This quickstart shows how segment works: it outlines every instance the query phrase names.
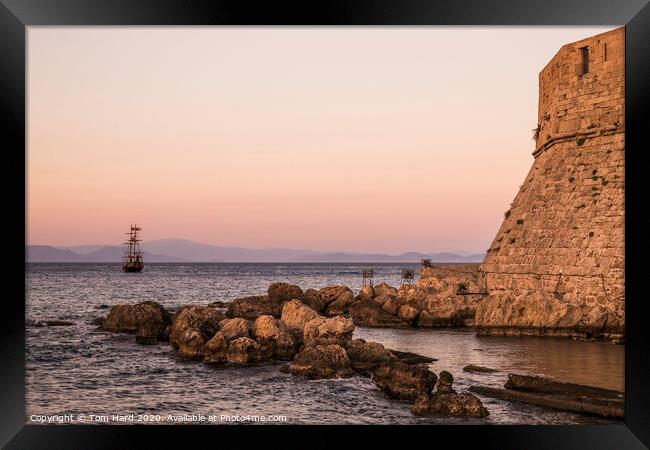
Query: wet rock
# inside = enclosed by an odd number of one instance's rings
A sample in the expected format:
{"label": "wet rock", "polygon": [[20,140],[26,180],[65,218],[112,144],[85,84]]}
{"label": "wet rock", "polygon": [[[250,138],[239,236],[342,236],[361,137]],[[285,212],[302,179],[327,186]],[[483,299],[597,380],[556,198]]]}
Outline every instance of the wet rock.
{"label": "wet rock", "polygon": [[307,322],[304,328],[303,335],[304,345],[309,346],[335,344],[345,346],[351,338],[355,327],[352,320],[341,316],[337,316],[330,318],[317,317]]}
{"label": "wet rock", "polygon": [[266,355],[271,358],[278,360],[291,360],[294,356],[296,352],[296,344],[291,334],[287,329],[283,322],[269,315],[264,315],[255,320],[252,330],[253,338],[260,344]]}
{"label": "wet rock", "polygon": [[282,311],[283,301],[274,301],[265,296],[250,296],[233,300],[228,306],[227,316],[233,318],[237,317],[246,319],[252,321],[263,315],[271,315],[274,317],[279,318]]}
{"label": "wet rock", "polygon": [[402,351],[398,351],[390,348],[390,352],[398,358],[399,360],[408,364],[426,364],[437,361],[437,359],[421,355],[415,353]]}
{"label": "wet rock", "polygon": [[437,376],[424,365],[411,365],[399,361],[380,365],[378,369],[374,371],[373,378],[378,387],[383,391],[392,397],[400,399],[406,399],[413,400],[422,395],[430,393],[437,381]]}
{"label": "wet rock", "polygon": [[250,333],[252,326],[251,322],[245,319],[241,318],[235,318],[231,319],[225,319],[219,322],[219,331],[222,333],[226,340],[230,341],[242,337],[250,337]]}
{"label": "wet rock", "polygon": [[349,314],[356,326],[357,325],[371,327],[407,328],[411,325],[408,323],[380,309],[380,305],[373,300],[359,300],[350,305],[348,309]]}
{"label": "wet rock", "polygon": [[303,292],[301,288],[295,285],[281,282],[277,282],[270,285],[267,291],[268,297],[270,301],[276,303],[280,303],[294,299],[299,299],[300,301],[303,297]]}
{"label": "wet rock", "polygon": [[439,373],[437,382],[435,386],[436,392],[443,394],[456,393],[452,387],[453,381],[453,375],[447,371],[443,371]]}
{"label": "wet rock", "polygon": [[239,365],[243,365],[254,362],[260,361],[262,358],[262,348],[259,343],[248,337],[240,337],[230,342],[226,356],[227,362],[231,364]]}
{"label": "wet rock", "polygon": [[495,369],[490,368],[482,366],[474,365],[468,365],[463,368],[463,371],[467,372],[480,373],[490,373],[497,372],[497,370]]}
{"label": "wet rock", "polygon": [[420,311],[412,306],[407,305],[403,305],[398,309],[397,316],[398,318],[407,322],[411,323],[418,315]]}
{"label": "wet rock", "polygon": [[340,345],[333,344],[331,345],[319,345],[311,347],[306,347],[296,355],[293,361],[289,364],[288,371],[293,374],[307,377],[312,379],[335,378],[349,377],[353,374],[349,357],[346,352]]}
{"label": "wet rock", "polygon": [[303,294],[302,302],[309,306],[313,309],[320,314],[324,312],[326,305],[324,301],[321,298],[319,291],[312,289],[307,289]]}
{"label": "wet rock", "polygon": [[353,369],[361,372],[366,372],[375,370],[382,364],[397,361],[397,357],[381,344],[374,342],[367,342],[361,339],[355,339],[348,342],[346,349],[349,358]]}
{"label": "wet rock", "polygon": [[210,364],[222,364],[227,362],[227,355],[229,344],[228,340],[224,336],[219,330],[206,344],[203,349],[203,361]]}
{"label": "wet rock", "polygon": [[373,286],[369,285],[365,285],[361,287],[359,294],[359,299],[373,299],[375,296],[375,292]]}
{"label": "wet rock", "polygon": [[568,395],[553,393],[522,391],[511,389],[502,389],[483,386],[471,386],[468,390],[484,396],[517,402],[526,403],[539,406],[578,413],[595,415],[607,418],[623,419],[625,416],[625,406],[622,392],[620,398],[610,398],[594,397],[586,395]]}
{"label": "wet rock", "polygon": [[218,308],[228,308],[230,302],[219,301],[215,301],[211,303],[207,306]]}
{"label": "wet rock", "polygon": [[171,315],[160,304],[151,301],[147,301],[136,304],[125,304],[113,306],[109,312],[106,318],[102,320],[101,327],[105,331],[136,333],[136,341],[143,344],[152,343],[166,338],[165,333],[166,328],[171,319]]}
{"label": "wet rock", "polygon": [[101,304],[96,308],[101,309],[108,309],[109,307],[109,305],[105,304]]}
{"label": "wet rock", "polygon": [[391,297],[396,297],[398,292],[397,288],[391,286],[384,282],[381,283],[374,286],[374,292],[376,297],[382,296]]}
{"label": "wet rock", "polygon": [[292,300],[284,304],[281,316],[281,320],[298,343],[302,343],[303,339],[303,334],[305,326],[309,321],[319,316],[317,312],[312,309],[298,300]]}
{"label": "wet rock", "polygon": [[486,417],[489,413],[480,400],[475,396],[469,393],[441,393],[437,392],[433,394],[426,394],[418,397],[411,409],[412,413],[419,416],[423,416],[428,415],[446,417],[474,417],[479,418]]}
{"label": "wet rock", "polygon": [[75,324],[72,322],[61,320],[47,320],[43,322],[45,323],[44,324],[49,327],[64,326],[71,326]]}
{"label": "wet rock", "polygon": [[552,379],[543,377],[513,374],[508,374],[508,378],[504,386],[507,389],[554,394],[599,398],[622,399],[624,396],[622,392],[591,386],[557,381]]}

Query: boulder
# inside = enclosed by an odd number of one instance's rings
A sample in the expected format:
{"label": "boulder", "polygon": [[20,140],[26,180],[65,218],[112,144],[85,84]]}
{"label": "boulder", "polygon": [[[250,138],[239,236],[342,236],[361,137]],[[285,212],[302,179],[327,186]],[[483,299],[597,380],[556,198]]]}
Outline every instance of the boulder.
{"label": "boulder", "polygon": [[398,289],[389,285],[384,282],[381,283],[374,286],[374,292],[376,297],[381,296],[396,297],[398,293]]}
{"label": "boulder", "polygon": [[302,302],[309,306],[313,309],[320,314],[324,313],[325,307],[325,302],[321,300],[321,297],[319,291],[312,289],[307,289],[303,294]]}
{"label": "boulder", "polygon": [[306,323],[303,333],[303,340],[305,345],[309,346],[334,344],[345,345],[351,339],[355,327],[352,320],[341,316],[337,316],[330,318],[317,317]]}
{"label": "boulder", "polygon": [[348,309],[349,314],[355,325],[371,327],[409,328],[410,324],[393,315],[381,310],[380,305],[373,300],[359,300],[350,305]]}
{"label": "boulder", "polygon": [[436,392],[443,394],[455,393],[452,387],[453,381],[453,376],[449,371],[443,371],[439,374],[437,382],[435,386]]}
{"label": "boulder", "polygon": [[293,361],[289,364],[288,369],[289,373],[304,376],[313,379],[350,377],[353,373],[350,361],[346,352],[340,345],[334,344],[329,345],[319,345],[311,347],[306,347],[296,355]]}
{"label": "boulder", "polygon": [[225,318],[224,314],[220,312],[215,308],[197,305],[191,305],[182,308],[172,316],[169,334],[169,340],[172,345],[176,345],[187,330],[193,330],[199,332],[206,343],[219,329],[219,322]]}
{"label": "boulder", "polygon": [[425,327],[450,327],[466,326],[470,325],[475,316],[477,305],[477,299],[470,295],[464,296],[454,295],[452,291],[448,290],[443,293],[432,295],[428,295],[420,303],[422,310],[418,318],[418,326]]}
{"label": "boulder", "polygon": [[388,300],[396,298],[396,296],[387,295],[385,294],[381,294],[383,295],[378,295],[374,297],[374,300],[380,307],[388,301]]}
{"label": "boulder", "polygon": [[132,305],[128,304],[116,305],[111,308],[106,318],[101,321],[101,328],[107,331],[136,333],[136,341],[143,344],[147,344],[168,338],[165,331],[171,320],[171,315],[160,304],[150,301],[144,302]]}
{"label": "boulder", "polygon": [[401,361],[410,364],[427,364],[438,360],[435,358],[429,357],[422,355],[410,352],[401,351],[390,349],[390,352],[394,355]]}
{"label": "boulder", "polygon": [[373,286],[369,285],[365,285],[361,287],[359,294],[359,299],[373,299],[375,296],[375,292]]}
{"label": "boulder", "polygon": [[393,315],[393,316],[397,315],[399,309],[402,305],[402,303],[396,298],[389,298],[386,302],[382,304],[381,309],[387,313]]}
{"label": "boulder", "polygon": [[284,302],[271,300],[268,296],[250,296],[233,300],[228,307],[227,316],[233,318],[238,317],[253,321],[254,320],[263,315],[271,315],[279,319]]}
{"label": "boulder", "polygon": [[271,284],[267,290],[268,298],[271,302],[280,303],[294,299],[302,299],[303,295],[303,291],[300,287],[287,283],[281,282],[277,282]]}
{"label": "boulder", "polygon": [[232,319],[226,319],[222,320],[219,324],[219,331],[222,333],[226,340],[230,341],[242,337],[250,337],[250,333],[252,326],[251,322],[245,319],[241,318],[234,318]]}
{"label": "boulder", "polygon": [[303,339],[303,334],[305,326],[309,321],[319,316],[318,313],[308,306],[297,300],[292,300],[284,304],[281,316],[281,320],[293,336],[298,343],[302,343]]}
{"label": "boulder", "polygon": [[227,362],[227,354],[229,343],[220,330],[205,344],[203,351],[204,362],[214,364],[222,364]]}
{"label": "boulder", "polygon": [[253,337],[261,346],[265,354],[274,359],[281,360],[290,360],[294,357],[296,350],[296,344],[291,334],[287,329],[283,322],[269,315],[264,315],[255,320],[252,330]]}
{"label": "boulder", "polygon": [[361,339],[354,339],[347,343],[346,351],[351,362],[351,367],[356,370],[363,372],[372,371],[376,369],[382,364],[396,361],[397,357],[393,354],[381,344],[376,342],[367,342]]}
{"label": "boulder", "polygon": [[191,359],[202,359],[206,340],[205,336],[198,331],[190,328],[188,328],[175,337],[175,346],[178,350],[178,355],[184,358]]}
{"label": "boulder", "polygon": [[412,306],[407,305],[403,305],[398,309],[397,316],[398,318],[407,322],[412,322],[418,315],[420,311]]}
{"label": "boulder", "polygon": [[424,365],[412,365],[397,361],[381,364],[373,373],[373,378],[378,387],[383,391],[392,397],[400,399],[406,399],[413,400],[424,394],[430,393],[437,381],[437,376]]}
{"label": "boulder", "polygon": [[262,348],[256,341],[248,337],[241,337],[234,340],[230,341],[226,356],[227,363],[238,365],[243,365],[254,362],[261,361],[263,353]]}
{"label": "boulder", "polygon": [[463,371],[467,372],[478,373],[489,373],[498,372],[498,370],[482,366],[474,365],[470,364],[470,365],[463,367]]}
{"label": "boulder", "polygon": [[348,309],[350,305],[354,303],[354,296],[351,290],[348,289],[340,295],[333,301],[328,304],[325,311],[326,315],[330,316],[343,315],[348,313]]}
{"label": "boulder", "polygon": [[397,296],[401,304],[405,304],[417,305],[426,297],[427,293],[424,289],[422,289],[415,285],[402,285],[398,291]]}
{"label": "boulder", "polygon": [[341,297],[347,297],[351,296],[353,300],[354,296],[352,292],[347,286],[329,286],[319,290],[320,296],[325,305],[328,305],[333,302],[337,300]]}
{"label": "boulder", "polygon": [[418,397],[411,409],[412,413],[419,416],[429,415],[445,417],[474,417],[481,418],[490,414],[477,397],[469,393],[447,393],[445,394],[437,392],[433,394],[425,394]]}

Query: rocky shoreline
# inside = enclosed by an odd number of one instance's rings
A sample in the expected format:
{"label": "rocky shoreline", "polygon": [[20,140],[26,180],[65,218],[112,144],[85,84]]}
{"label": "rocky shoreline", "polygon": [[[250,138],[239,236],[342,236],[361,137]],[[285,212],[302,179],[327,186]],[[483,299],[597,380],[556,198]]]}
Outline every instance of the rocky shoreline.
{"label": "rocky shoreline", "polygon": [[[231,302],[215,302],[209,305],[186,305],[174,312],[168,311],[158,303],[149,301],[136,304],[113,305],[105,318],[97,320],[103,331],[134,334],[137,344],[169,342],[180,358],[202,361],[211,365],[238,367],[274,361],[286,362],[279,371],[312,379],[342,378],[360,376],[369,378],[389,397],[412,402],[411,412],[416,415],[446,417],[486,417],[489,413],[479,398],[468,392],[457,393],[452,387],[453,375],[444,370],[437,374],[428,369],[428,364],[436,359],[389,349],[378,343],[352,338],[355,326],[401,328],[425,326],[471,326],[476,301],[453,302],[443,307],[439,300],[454,295],[452,276],[444,282],[427,277],[416,285],[405,285],[398,289],[383,283],[373,286],[364,286],[356,297],[347,286],[329,286],[319,290],[302,288],[286,283],[272,283],[265,294],[235,299]],[[505,389],[471,386],[470,391],[484,396],[611,418],[621,418],[622,393],[598,397],[604,390],[549,380],[538,382],[511,375]],[[498,372],[492,368],[468,365],[462,371],[477,373]],[[585,391],[596,400],[584,399]],[[560,386],[566,393],[557,392]],[[544,392],[552,387],[554,392]]]}
{"label": "rocky shoreline", "polygon": [[[181,358],[203,361],[207,364],[238,367],[273,361],[285,361],[282,372],[314,379],[342,378],[356,376],[370,377],[384,393],[393,398],[413,402],[411,413],[421,416],[458,417],[484,417],[489,414],[479,398],[470,393],[458,393],[452,388],[453,378],[449,372],[433,373],[427,366],[433,359],[410,353],[390,350],[378,343],[351,338],[356,325],[353,319],[344,316],[353,304],[367,302],[371,299],[356,299],[347,287],[337,286],[303,292],[296,286],[284,283],[273,283],[265,296],[248,297],[232,301],[226,311],[216,306],[189,305],[181,308],[173,314],[157,303],[151,301],[130,305],[114,305],[100,323],[100,328],[105,331],[133,333],[138,344],[169,342]],[[383,318],[387,312],[373,307],[375,317]]]}

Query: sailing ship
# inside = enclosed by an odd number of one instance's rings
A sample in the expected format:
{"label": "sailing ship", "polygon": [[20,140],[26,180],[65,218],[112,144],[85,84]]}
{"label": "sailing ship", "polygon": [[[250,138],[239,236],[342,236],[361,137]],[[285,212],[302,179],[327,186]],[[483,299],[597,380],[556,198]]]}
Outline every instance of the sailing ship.
{"label": "sailing ship", "polygon": [[144,266],[143,254],[140,248],[141,239],[138,239],[138,233],[142,229],[136,225],[131,225],[129,233],[125,233],[130,236],[126,243],[127,247],[122,262],[122,270],[125,272],[141,272]]}

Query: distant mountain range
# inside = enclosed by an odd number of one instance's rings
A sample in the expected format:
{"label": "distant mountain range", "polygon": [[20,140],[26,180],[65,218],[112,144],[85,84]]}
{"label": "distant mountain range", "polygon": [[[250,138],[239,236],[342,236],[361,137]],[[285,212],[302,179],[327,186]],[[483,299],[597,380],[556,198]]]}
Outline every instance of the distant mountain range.
{"label": "distant mountain range", "polygon": [[[422,259],[430,259],[434,262],[482,262],[484,254],[463,255],[455,253],[430,253],[410,252],[394,255],[377,253],[327,252],[279,248],[273,249],[251,249],[236,247],[226,247],[204,244],[182,239],[163,239],[144,242],[142,245],[145,262],[344,262],[348,263],[365,262],[418,262]],[[45,245],[27,245],[26,250],[26,260],[30,262],[120,262],[124,249],[120,246],[89,245],[66,247],[57,247]]]}

